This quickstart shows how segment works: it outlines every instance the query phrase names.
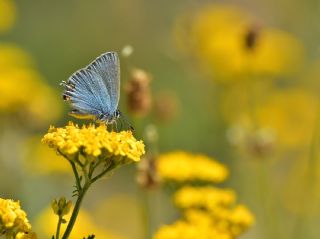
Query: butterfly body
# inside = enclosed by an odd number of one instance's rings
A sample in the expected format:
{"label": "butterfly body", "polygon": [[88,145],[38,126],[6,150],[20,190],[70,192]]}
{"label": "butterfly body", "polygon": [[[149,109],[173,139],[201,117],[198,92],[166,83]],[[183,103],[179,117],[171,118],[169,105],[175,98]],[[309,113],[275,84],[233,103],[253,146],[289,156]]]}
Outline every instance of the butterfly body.
{"label": "butterfly body", "polygon": [[118,106],[120,94],[120,65],[118,56],[116,52],[107,52],[97,58],[86,67],[77,71],[68,78],[68,80],[61,83],[64,87],[63,98],[65,101],[69,102],[72,108],[71,112],[69,114],[77,118],[86,119],[92,119],[101,123],[112,124],[122,115],[118,109]]}

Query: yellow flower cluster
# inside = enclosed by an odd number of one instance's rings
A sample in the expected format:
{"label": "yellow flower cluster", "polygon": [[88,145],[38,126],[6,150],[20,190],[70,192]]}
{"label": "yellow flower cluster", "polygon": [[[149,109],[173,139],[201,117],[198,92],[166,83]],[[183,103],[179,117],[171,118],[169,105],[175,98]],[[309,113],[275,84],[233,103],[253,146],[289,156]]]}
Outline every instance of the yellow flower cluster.
{"label": "yellow flower cluster", "polygon": [[27,216],[25,212],[21,209],[19,201],[16,202],[12,200],[0,198],[0,232],[4,234],[9,238],[22,239],[35,239],[36,235],[31,231],[31,226],[27,218]]}
{"label": "yellow flower cluster", "polygon": [[16,7],[13,1],[14,0],[0,0],[0,33],[4,32],[10,29],[14,23],[15,22],[16,12]]}
{"label": "yellow flower cluster", "polygon": [[166,225],[160,228],[160,230],[154,235],[153,239],[217,239],[234,239],[228,234],[226,234],[220,233],[216,230],[208,225],[197,224],[193,224],[186,221],[180,220],[171,225]]}
{"label": "yellow flower cluster", "polygon": [[218,207],[214,210],[210,211],[206,211],[199,209],[190,209],[185,212],[185,217],[186,221],[193,225],[206,226],[213,229],[223,235],[229,235],[230,239],[238,236],[248,229],[254,222],[254,217],[248,209],[243,205],[238,205],[233,208]]}
{"label": "yellow flower cluster", "polygon": [[42,136],[33,136],[26,140],[24,148],[27,154],[24,158],[24,166],[27,170],[29,172],[33,174],[41,174],[41,175],[45,174],[58,173],[67,174],[72,173],[70,170],[70,166],[68,162],[62,158],[54,151],[43,144],[38,144],[41,140]]}
{"label": "yellow flower cluster", "polygon": [[225,180],[228,175],[228,171],[226,167],[213,159],[201,154],[193,154],[181,151],[172,152],[160,155],[157,162],[157,168],[159,175],[163,180],[168,181],[174,181],[179,182],[192,181],[215,182],[221,182]]}
{"label": "yellow flower cluster", "polygon": [[180,208],[184,209],[191,208],[205,208],[209,210],[213,210],[218,207],[225,206],[230,206],[235,202],[236,196],[233,190],[227,189],[222,189],[210,186],[197,187],[185,186],[176,191],[174,197],[174,201],[176,205]]}
{"label": "yellow flower cluster", "polygon": [[234,236],[238,236],[252,225],[254,221],[254,218],[250,211],[243,205],[238,205],[234,206],[236,198],[235,193],[229,189],[220,189],[208,186],[203,187],[185,187],[176,192],[175,197],[175,202],[177,206],[185,210],[185,217],[188,222],[196,224],[209,225],[212,227],[225,234],[229,233]]}
{"label": "yellow flower cluster", "polygon": [[[170,225],[163,225],[155,234],[153,239],[217,239],[234,239],[247,230],[254,222],[254,217],[248,209],[242,205],[236,205],[236,195],[234,191],[230,189],[221,189],[210,185],[210,184],[223,181],[226,177],[228,173],[227,169],[222,165],[203,155],[193,155],[189,153],[179,151],[162,155],[158,160],[158,168],[159,174],[167,180],[172,180],[187,184],[177,190],[174,195],[173,199],[176,206],[183,210],[183,218]],[[189,186],[188,183],[200,180],[203,186]]]}
{"label": "yellow flower cluster", "polygon": [[215,79],[222,80],[240,79],[234,76],[253,74],[260,75],[277,75],[290,73],[300,65],[304,50],[302,44],[290,34],[280,30],[260,26],[257,22],[251,15],[235,6],[219,4],[203,6],[197,13],[193,15],[189,13],[179,19],[176,25],[176,36],[178,45],[185,51],[199,61],[199,65],[205,68],[208,72],[223,77],[215,77]]}
{"label": "yellow flower cluster", "polygon": [[215,210],[206,211],[201,209],[189,209],[185,211],[184,218],[170,225],[166,225],[161,227],[154,236],[154,239],[178,239],[182,238],[193,239],[213,239],[217,238],[228,239],[233,239],[237,237],[249,228],[254,222],[254,218],[250,211],[243,205],[238,205],[234,208],[216,207]]}
{"label": "yellow flower cluster", "polygon": [[107,131],[107,127],[103,124],[97,127],[93,124],[81,127],[70,122],[65,128],[56,128],[51,126],[47,134],[43,137],[42,142],[57,150],[62,154],[70,156],[71,159],[75,153],[80,153],[87,157],[88,156],[105,158],[109,158],[112,156],[118,156],[125,161],[139,161],[141,156],[145,153],[143,142],[135,139],[131,131],[111,132]]}
{"label": "yellow flower cluster", "polygon": [[61,111],[61,105],[59,100],[55,93],[43,80],[39,73],[35,69],[31,58],[28,54],[18,47],[12,44],[8,44],[0,43],[0,93],[1,97],[0,106],[0,114],[4,114],[8,115],[15,114],[23,117],[24,121],[27,121],[35,125],[44,124],[52,120],[57,119]]}

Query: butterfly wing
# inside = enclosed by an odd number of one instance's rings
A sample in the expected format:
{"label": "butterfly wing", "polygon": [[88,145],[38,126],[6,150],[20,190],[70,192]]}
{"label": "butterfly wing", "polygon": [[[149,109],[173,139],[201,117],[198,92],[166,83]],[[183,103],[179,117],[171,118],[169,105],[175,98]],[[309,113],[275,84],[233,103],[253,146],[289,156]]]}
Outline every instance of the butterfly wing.
{"label": "butterfly wing", "polygon": [[104,113],[108,112],[110,109],[110,96],[102,78],[98,73],[85,68],[79,70],[69,77],[68,82],[62,82],[62,84],[65,88],[63,95],[63,98],[68,101],[69,101],[73,109],[70,114],[78,118],[90,118],[95,119]]}
{"label": "butterfly wing", "polygon": [[108,107],[109,112],[107,113],[113,114],[117,110],[120,96],[120,64],[118,56],[116,52],[108,52],[103,54],[97,58],[90,64],[85,68],[88,70],[97,73],[102,79],[110,99]]}

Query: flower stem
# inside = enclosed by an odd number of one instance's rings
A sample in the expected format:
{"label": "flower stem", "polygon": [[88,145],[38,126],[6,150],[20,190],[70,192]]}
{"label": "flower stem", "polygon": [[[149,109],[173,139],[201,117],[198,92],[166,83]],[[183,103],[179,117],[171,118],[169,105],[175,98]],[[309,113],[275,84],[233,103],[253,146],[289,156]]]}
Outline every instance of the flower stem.
{"label": "flower stem", "polygon": [[59,218],[57,226],[55,239],[59,239],[60,235],[60,229],[62,221],[62,216],[59,216]]}
{"label": "flower stem", "polygon": [[87,191],[90,185],[90,182],[86,182],[83,186],[82,190],[79,192],[77,200],[71,216],[70,220],[62,238],[63,239],[68,239],[75,223],[81,206],[81,204],[85,194]]}

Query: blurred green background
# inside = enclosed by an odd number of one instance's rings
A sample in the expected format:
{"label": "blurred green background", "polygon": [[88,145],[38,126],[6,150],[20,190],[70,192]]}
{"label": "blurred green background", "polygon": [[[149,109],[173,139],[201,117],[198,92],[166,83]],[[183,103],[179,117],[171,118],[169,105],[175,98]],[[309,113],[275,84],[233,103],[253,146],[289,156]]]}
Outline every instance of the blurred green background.
{"label": "blurred green background", "polygon": [[[320,217],[319,139],[318,104],[320,55],[320,2],[315,0],[290,0],[187,1],[166,1],[130,0],[107,1],[98,0],[86,1],[82,0],[56,1],[41,0],[27,1],[12,1],[16,9],[15,24],[2,31],[0,22],[0,70],[7,58],[1,52],[9,43],[32,56],[29,65],[40,75],[39,80],[54,91],[42,95],[36,102],[42,102],[35,114],[26,114],[25,105],[18,103],[1,108],[0,165],[0,187],[1,197],[19,199],[33,222],[41,229],[40,211],[47,207],[52,199],[64,195],[70,196],[73,179],[65,166],[52,166],[49,161],[56,156],[39,148],[41,136],[47,131],[49,125],[62,126],[70,120],[83,123],[67,115],[69,106],[59,99],[62,90],[59,83],[102,53],[108,51],[120,51],[129,44],[135,51],[128,57],[121,56],[121,90],[120,108],[136,128],[136,137],[142,138],[147,125],[152,124],[156,126],[159,136],[157,147],[159,153],[175,150],[183,150],[210,155],[230,168],[230,178],[224,185],[232,188],[237,192],[239,201],[247,205],[256,217],[255,225],[240,238],[318,238]],[[170,203],[170,193],[159,190],[145,192],[135,183],[136,165],[130,165],[114,173],[112,177],[95,185],[84,202],[84,206],[90,213],[93,226],[106,229],[122,238],[144,238],[144,218],[141,207],[146,196],[152,210],[152,232],[162,224],[172,222],[178,214]],[[130,80],[133,68],[142,69],[151,76],[151,94],[154,103],[150,112],[138,116],[128,110],[125,86]],[[5,78],[0,74],[0,85],[8,95],[21,94],[14,90],[9,92],[3,82],[10,81],[10,77]],[[36,94],[45,86],[34,84],[28,94]],[[162,102],[169,107],[169,112],[162,112],[159,108]],[[158,118],[157,114],[169,114],[165,121]],[[46,165],[40,162],[45,156],[49,159]],[[0,96],[0,102],[7,100]]]}

